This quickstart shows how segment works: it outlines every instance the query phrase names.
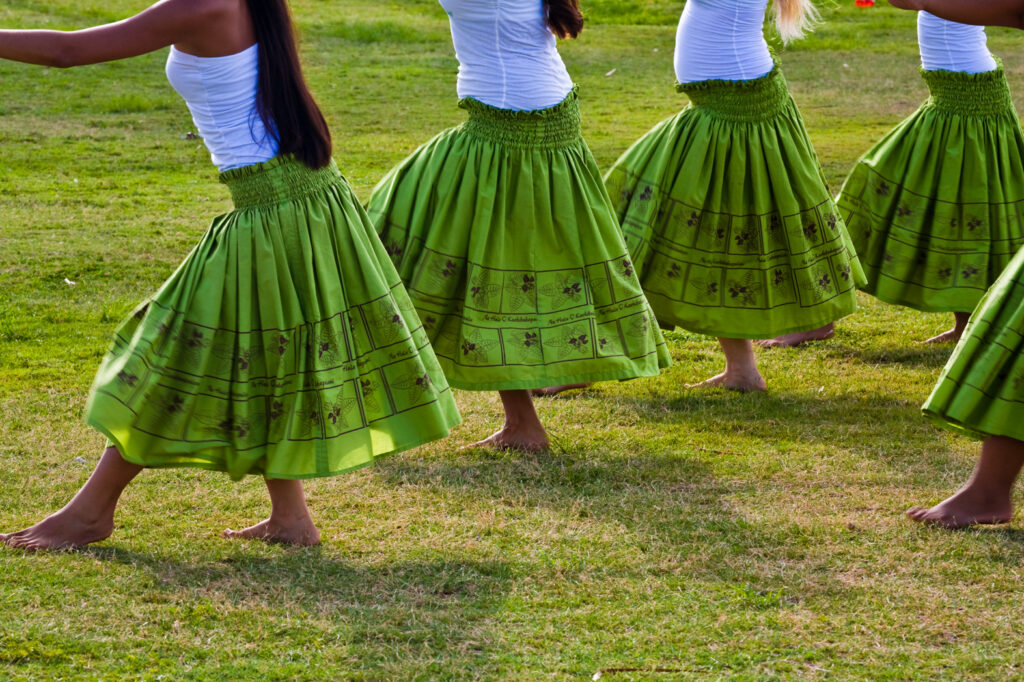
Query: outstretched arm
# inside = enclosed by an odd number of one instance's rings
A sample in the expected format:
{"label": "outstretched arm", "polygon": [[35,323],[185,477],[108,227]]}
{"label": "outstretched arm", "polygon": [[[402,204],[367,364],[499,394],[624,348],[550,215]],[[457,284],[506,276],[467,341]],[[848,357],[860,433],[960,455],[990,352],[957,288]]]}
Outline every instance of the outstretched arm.
{"label": "outstretched arm", "polygon": [[206,0],[161,0],[133,17],[118,22],[77,31],[31,30],[0,30],[0,58],[22,62],[63,68],[116,60],[145,54],[178,42],[188,42],[194,37],[197,26],[215,25],[223,12],[223,3]]}
{"label": "outstretched arm", "polygon": [[889,0],[892,5],[899,8],[913,10],[923,10],[947,20],[968,24],[1002,26],[1024,29],[1024,0]]}

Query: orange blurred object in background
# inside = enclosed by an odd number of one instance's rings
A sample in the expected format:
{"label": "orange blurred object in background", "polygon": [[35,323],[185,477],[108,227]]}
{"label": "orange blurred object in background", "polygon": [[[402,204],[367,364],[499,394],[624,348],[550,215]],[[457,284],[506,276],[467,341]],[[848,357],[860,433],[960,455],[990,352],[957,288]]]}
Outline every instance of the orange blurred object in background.
{"label": "orange blurred object in background", "polygon": [[873,7],[875,4],[874,0],[855,0],[855,5],[858,7]]}

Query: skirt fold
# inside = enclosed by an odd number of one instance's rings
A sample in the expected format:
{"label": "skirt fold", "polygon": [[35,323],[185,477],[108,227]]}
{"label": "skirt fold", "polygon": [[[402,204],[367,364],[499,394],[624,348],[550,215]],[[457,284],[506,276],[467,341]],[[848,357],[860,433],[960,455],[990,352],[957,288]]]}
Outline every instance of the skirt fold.
{"label": "skirt fold", "polygon": [[1024,441],[1024,421],[1020,417],[1024,404],[1024,249],[1016,256],[979,304],[962,338],[943,371],[932,393],[923,407],[924,414],[933,421],[949,429],[975,437],[1004,436]]}
{"label": "skirt fold", "polygon": [[678,114],[661,122],[623,154],[605,178],[634,263],[658,320],[663,324],[728,338],[763,338],[820,327],[856,310],[855,284],[864,274],[834,205],[801,118],[778,68],[763,78],[741,82],[711,81],[681,86],[693,102]]}
{"label": "skirt fold", "polygon": [[994,71],[978,74],[932,71],[923,72],[932,94],[925,104],[880,140],[854,167],[837,200],[869,279],[863,289],[886,302],[931,312],[964,312],[971,311],[1024,243],[1024,138],[1001,67]]}
{"label": "skirt fold", "polygon": [[237,210],[216,218],[206,235],[166,284],[122,325],[97,375],[86,412],[87,421],[105,433],[128,460],[149,467],[191,466],[225,471],[235,478],[254,473],[273,478],[305,478],[337,474],[372,462],[374,457],[406,449],[446,435],[459,418],[449,390],[410,301],[362,209],[336,167],[313,171],[290,159],[280,158],[221,176],[233,191]]}
{"label": "skirt fold", "polygon": [[637,281],[597,168],[581,136],[575,92],[559,106],[536,112],[507,112],[470,100],[460,103],[471,112],[467,123],[436,136],[393,170],[377,185],[367,209],[408,290],[452,386],[475,390],[507,390],[654,375],[671,360]]}

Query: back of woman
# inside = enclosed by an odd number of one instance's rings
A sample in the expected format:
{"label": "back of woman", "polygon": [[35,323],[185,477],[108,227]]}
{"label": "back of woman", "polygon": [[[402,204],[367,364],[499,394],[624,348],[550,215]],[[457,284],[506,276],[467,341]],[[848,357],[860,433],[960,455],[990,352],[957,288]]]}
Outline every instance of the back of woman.
{"label": "back of woman", "polygon": [[[688,107],[655,126],[622,155],[605,179],[647,296],[660,323],[718,337],[725,355],[725,371],[697,385],[754,391],[767,388],[754,357],[752,340],[782,337],[772,343],[789,344],[830,336],[833,321],[856,310],[855,282],[862,278],[859,264],[837,212],[803,122],[777,64],[773,62],[762,33],[767,0],[688,0],[679,24],[675,65],[681,91],[691,99]],[[795,37],[815,15],[808,0],[775,0],[774,9],[780,35]]]}
{"label": "back of woman", "polygon": [[95,474],[67,507],[31,528],[0,538],[10,546],[32,549],[74,547],[104,539],[112,532],[115,506],[122,490],[143,468],[191,467],[224,471],[236,480],[248,474],[263,475],[273,504],[269,520],[227,535],[304,545],[318,543],[320,535],[306,507],[301,480],[338,474],[371,463],[374,458],[444,436],[459,419],[454,402],[402,284],[362,208],[331,158],[331,140],[325,121],[303,79],[286,3],[282,0],[165,1],[124,22],[73,33],[0,31],[0,57],[66,65],[112,60],[172,45],[166,71],[190,109],[236,206],[217,219],[173,275],[116,330],[112,347],[101,363],[86,408],[86,420],[109,439]]}
{"label": "back of woman", "polygon": [[505,427],[479,445],[541,451],[549,443],[534,409],[529,390],[592,381],[654,375],[669,362],[667,350],[643,297],[595,163],[581,135],[579,101],[555,47],[555,35],[576,36],[583,24],[575,0],[444,0],[460,65],[459,94],[469,119],[459,127],[441,133],[393,169],[375,189],[367,207],[414,301],[451,385],[466,390],[499,390],[506,414]]}

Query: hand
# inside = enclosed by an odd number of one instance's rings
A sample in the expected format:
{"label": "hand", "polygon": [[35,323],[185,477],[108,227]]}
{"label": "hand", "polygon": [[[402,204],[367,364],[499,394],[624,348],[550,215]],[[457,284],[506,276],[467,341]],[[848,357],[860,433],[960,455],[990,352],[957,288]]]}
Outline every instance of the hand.
{"label": "hand", "polygon": [[924,10],[924,0],[889,0],[890,4],[897,8],[918,11]]}

